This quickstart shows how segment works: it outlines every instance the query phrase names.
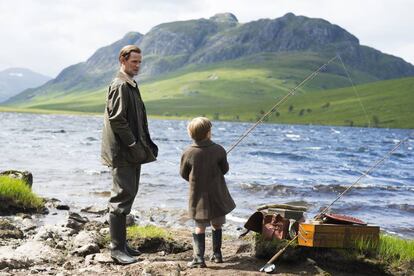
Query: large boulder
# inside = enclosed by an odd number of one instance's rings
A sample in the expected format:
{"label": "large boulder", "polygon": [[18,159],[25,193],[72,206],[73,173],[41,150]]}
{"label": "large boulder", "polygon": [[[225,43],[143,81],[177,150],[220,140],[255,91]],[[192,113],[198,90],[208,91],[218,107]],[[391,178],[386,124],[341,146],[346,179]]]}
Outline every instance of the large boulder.
{"label": "large boulder", "polygon": [[60,251],[50,247],[45,243],[41,241],[30,240],[15,249],[9,246],[0,247],[0,269],[7,267],[13,269],[26,268],[31,266],[35,264],[54,263],[58,262],[62,260],[64,256]]}

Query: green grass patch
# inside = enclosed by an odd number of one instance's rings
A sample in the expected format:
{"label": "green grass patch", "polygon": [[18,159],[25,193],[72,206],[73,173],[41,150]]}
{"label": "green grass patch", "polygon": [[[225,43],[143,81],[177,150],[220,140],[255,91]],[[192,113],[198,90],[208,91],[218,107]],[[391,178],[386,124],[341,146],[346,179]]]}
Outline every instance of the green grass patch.
{"label": "green grass patch", "polygon": [[169,231],[163,228],[157,226],[151,225],[144,226],[132,226],[127,228],[127,238],[129,241],[131,246],[138,249],[142,252],[151,253],[163,251],[169,253],[177,253],[186,251],[191,249],[191,245],[181,239],[177,236],[173,236]]}
{"label": "green grass patch", "polygon": [[22,180],[12,178],[5,176],[0,176],[0,197],[3,202],[0,208],[1,211],[7,211],[7,209],[13,209],[30,210],[32,209],[39,210],[44,207],[44,201],[39,197],[33,193],[28,185]]}
{"label": "green grass patch", "polygon": [[405,240],[400,238],[387,235],[382,235],[380,239],[379,251],[378,252],[379,256],[384,259],[390,258],[399,261],[414,261],[414,240]]}
{"label": "green grass patch", "polygon": [[377,258],[386,263],[394,265],[398,265],[405,262],[410,262],[414,261],[414,240],[407,240],[394,236],[382,234],[379,241],[378,245],[370,243],[372,242],[362,240],[357,243],[356,247],[359,253],[362,253],[363,255],[370,256]]}
{"label": "green grass patch", "polygon": [[163,228],[152,225],[138,226],[135,225],[127,228],[127,238],[132,240],[139,239],[152,239],[156,238],[160,239],[171,240],[172,238],[171,234],[164,229]]}

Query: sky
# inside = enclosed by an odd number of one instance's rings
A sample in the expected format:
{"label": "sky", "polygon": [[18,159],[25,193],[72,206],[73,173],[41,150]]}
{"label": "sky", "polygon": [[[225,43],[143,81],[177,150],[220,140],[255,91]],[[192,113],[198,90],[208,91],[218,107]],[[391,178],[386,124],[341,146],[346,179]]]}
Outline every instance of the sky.
{"label": "sky", "polygon": [[388,54],[398,56],[414,65],[414,0],[249,0],[152,0],[148,1],[130,0],[0,0],[0,37],[1,41],[0,62],[0,70],[12,67],[23,67],[53,77],[66,67],[86,60],[99,48],[110,44],[123,37],[127,32],[134,31],[144,34],[156,25],[167,22],[204,18],[208,18],[218,13],[231,12],[237,17],[240,23],[245,23],[263,18],[278,18],[289,12],[314,18],[322,18],[345,29],[359,39],[361,44],[369,46]]}

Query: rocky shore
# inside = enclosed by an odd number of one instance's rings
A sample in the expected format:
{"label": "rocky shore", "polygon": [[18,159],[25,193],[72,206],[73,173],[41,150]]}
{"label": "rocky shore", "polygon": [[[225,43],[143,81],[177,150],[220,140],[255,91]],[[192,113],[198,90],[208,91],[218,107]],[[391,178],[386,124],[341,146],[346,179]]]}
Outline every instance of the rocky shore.
{"label": "rocky shore", "polygon": [[[224,263],[218,264],[207,261],[207,268],[197,269],[188,269],[185,264],[192,259],[191,231],[192,225],[184,210],[153,209],[149,210],[135,210],[127,217],[129,243],[144,253],[137,258],[138,262],[127,266],[116,265],[110,257],[109,244],[109,226],[107,220],[107,210],[105,206],[91,206],[81,209],[62,203],[58,198],[42,199],[42,208],[33,209],[11,207],[7,210],[1,197],[2,213],[0,217],[0,276],[17,275],[148,275],[264,275],[259,270],[284,243],[265,242],[258,236],[250,234],[242,239],[238,239],[236,225],[226,225],[223,246]],[[366,255],[357,256],[352,252],[344,250],[306,248],[302,247],[290,247],[277,262],[275,274],[284,275],[414,275],[414,259],[395,266]],[[207,232],[206,250],[207,260],[211,252],[211,234]],[[148,236],[145,232],[147,227],[160,234]]]}
{"label": "rocky shore", "polygon": [[[143,253],[135,264],[125,266],[115,265],[110,257],[108,247],[109,243],[108,226],[106,219],[106,209],[92,206],[77,213],[70,211],[70,206],[61,203],[55,199],[49,199],[46,204],[50,214],[20,214],[0,217],[0,275],[91,275],[249,275],[264,275],[258,271],[266,262],[274,250],[264,254],[251,234],[247,239],[239,239],[235,236],[225,236],[223,246],[224,264],[218,264],[207,262],[207,268],[201,269],[187,269],[186,264],[191,258],[192,254],[191,245],[191,228],[187,227],[183,228],[159,227],[169,234],[165,237],[151,238],[142,238],[136,237],[130,238],[130,243],[139,248]],[[283,275],[410,275],[413,266],[391,270],[369,260],[360,260],[352,264],[345,261],[333,252],[313,251],[298,248],[288,251],[284,257],[277,262],[276,274]],[[164,216],[155,211],[151,213],[141,214],[139,220],[154,223]],[[44,222],[54,221],[49,217],[58,216],[64,216],[63,222],[54,224]],[[134,225],[138,220],[138,215],[130,215],[129,220],[129,225]],[[208,236],[206,254],[211,252],[210,236]],[[266,258],[260,259],[256,257],[261,255]],[[43,220],[46,216],[50,219]]]}

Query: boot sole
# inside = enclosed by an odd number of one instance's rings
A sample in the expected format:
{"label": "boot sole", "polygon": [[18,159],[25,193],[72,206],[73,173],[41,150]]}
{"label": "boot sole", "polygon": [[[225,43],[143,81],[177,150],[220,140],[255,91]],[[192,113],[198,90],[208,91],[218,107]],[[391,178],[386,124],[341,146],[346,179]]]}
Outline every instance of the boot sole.
{"label": "boot sole", "polygon": [[137,262],[137,260],[136,260],[132,262],[124,262],[119,260],[114,257],[111,256],[111,257],[115,264],[122,265],[127,265],[132,264]]}
{"label": "boot sole", "polygon": [[194,265],[190,266],[187,266],[187,268],[207,268],[207,266],[205,265]]}
{"label": "boot sole", "polygon": [[209,259],[211,260],[209,261],[216,263],[223,263],[224,262],[223,259],[219,260],[214,257]]}

